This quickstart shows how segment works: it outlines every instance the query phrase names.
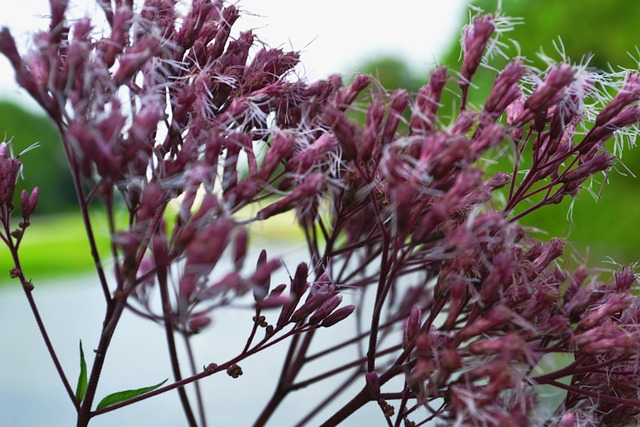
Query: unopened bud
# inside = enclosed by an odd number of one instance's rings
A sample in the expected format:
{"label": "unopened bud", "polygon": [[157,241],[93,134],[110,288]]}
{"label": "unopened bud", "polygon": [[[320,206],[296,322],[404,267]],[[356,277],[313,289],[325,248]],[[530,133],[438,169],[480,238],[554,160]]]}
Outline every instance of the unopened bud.
{"label": "unopened bud", "polygon": [[31,216],[35,211],[37,206],[37,205],[39,193],[39,189],[36,185],[32,191],[30,196],[29,199],[29,208]]}
{"label": "unopened bud", "polygon": [[430,73],[429,79],[429,83],[418,90],[409,125],[412,133],[429,133],[435,129],[436,114],[440,104],[440,100],[443,89],[448,80],[447,67],[440,67]]}
{"label": "unopened bud", "polygon": [[494,15],[483,15],[475,18],[471,24],[467,25],[464,29],[464,33],[462,39],[462,45],[464,56],[461,72],[461,75],[464,80],[462,84],[468,86],[470,81],[480,64],[486,47],[495,30],[494,19]]}
{"label": "unopened bud", "polygon": [[246,255],[247,249],[248,233],[246,229],[242,227],[238,227],[235,236],[233,251],[233,257],[234,265],[237,270],[241,269]]}
{"label": "unopened bud", "polygon": [[413,307],[408,317],[405,322],[402,346],[405,348],[410,344],[417,335],[420,329],[421,325],[421,319],[422,311],[417,307]]}
{"label": "unopened bud", "polygon": [[605,124],[620,113],[626,106],[640,99],[640,74],[633,73],[629,74],[622,88],[612,101],[601,110],[596,119],[595,124],[597,127]]}
{"label": "unopened bud", "polygon": [[526,71],[524,64],[519,60],[514,60],[507,65],[496,79],[490,94],[485,104],[485,110],[491,117],[498,118],[505,110],[505,109],[521,96],[521,91],[517,83],[524,75]]}
{"label": "unopened bud", "polygon": [[279,164],[289,158],[293,153],[295,146],[295,140],[291,134],[281,132],[277,132],[273,135],[271,144],[260,167],[257,177],[258,179],[267,182]]}
{"label": "unopened bud", "polygon": [[370,76],[363,74],[358,74],[355,78],[352,83],[349,87],[341,93],[340,102],[344,106],[350,105],[363,90],[369,85],[370,81]]}
{"label": "unopened bud", "polygon": [[382,135],[382,144],[385,144],[392,140],[402,118],[402,114],[409,104],[410,98],[408,92],[404,90],[397,90],[392,95],[389,107],[390,110],[384,128]]}
{"label": "unopened bud", "polygon": [[280,260],[267,260],[266,255],[266,251],[262,249],[255,271],[249,279],[254,286],[253,291],[254,298],[257,300],[263,299],[269,291],[271,275],[281,264]]}
{"label": "unopened bud", "polygon": [[30,217],[29,204],[29,196],[26,190],[23,189],[21,193],[20,199],[21,209],[21,213],[23,218],[26,219]]}
{"label": "unopened bud", "polygon": [[566,90],[571,83],[575,80],[575,71],[572,66],[565,64],[559,64],[551,69],[544,80],[534,91],[524,103],[524,113],[528,114],[527,118],[521,117],[518,122],[532,119],[539,113],[547,110],[559,102],[565,96]]}
{"label": "unopened bud", "polygon": [[332,313],[326,318],[322,322],[320,326],[324,327],[328,327],[332,326],[345,319],[355,310],[355,305],[348,305],[338,309]]}
{"label": "unopened bud", "polygon": [[318,310],[310,317],[309,322],[311,324],[315,324],[326,318],[329,314],[339,306],[342,300],[342,295],[334,295],[326,300]]}
{"label": "unopened bud", "polygon": [[264,308],[264,309],[280,307],[290,302],[291,298],[287,295],[278,294],[274,295],[271,294],[256,304],[258,308]]}
{"label": "unopened bud", "polygon": [[293,314],[291,318],[294,322],[298,322],[303,320],[307,316],[313,312],[317,309],[328,299],[333,295],[323,292],[314,294],[309,296],[303,305],[297,310]]}
{"label": "unopened bud", "polygon": [[211,323],[212,319],[209,316],[202,314],[192,317],[189,321],[189,329],[192,333],[196,333],[200,331]]}
{"label": "unopened bud", "polygon": [[231,377],[235,379],[239,377],[243,374],[242,368],[238,365],[236,364],[232,364],[227,370],[227,374]]}
{"label": "unopened bud", "polygon": [[370,159],[379,140],[380,133],[385,111],[384,107],[380,101],[376,100],[369,104],[367,111],[363,143],[359,150],[359,154],[362,160],[366,161]]}
{"label": "unopened bud", "polygon": [[11,203],[13,198],[17,177],[21,167],[18,159],[10,157],[0,156],[0,203],[6,204]]}
{"label": "unopened bud", "polygon": [[496,327],[505,324],[511,317],[511,311],[503,305],[497,305],[490,310],[486,315],[475,320],[471,323],[466,325],[458,334],[461,340],[466,340],[472,337],[480,335]]}
{"label": "unopened bud", "polygon": [[613,315],[618,313],[625,309],[631,305],[631,300],[627,294],[613,294],[598,308],[590,313],[580,321],[578,327],[585,330],[592,328]]}
{"label": "unopened bud", "polygon": [[303,262],[298,265],[294,277],[292,281],[291,288],[294,295],[299,299],[306,291],[308,284],[307,280],[308,268],[307,264]]}
{"label": "unopened bud", "polygon": [[365,375],[366,384],[370,394],[373,399],[376,400],[380,398],[381,389],[378,375],[374,372],[367,372]]}
{"label": "unopened bud", "polygon": [[314,173],[307,176],[301,184],[294,189],[291,193],[259,211],[256,217],[260,220],[263,220],[275,215],[285,212],[297,206],[297,205],[306,203],[305,199],[314,197],[322,190],[325,180],[325,176],[320,173]]}
{"label": "unopened bud", "polygon": [[615,274],[615,281],[616,291],[621,292],[626,292],[630,289],[634,282],[636,278],[633,272],[630,268],[625,268]]}

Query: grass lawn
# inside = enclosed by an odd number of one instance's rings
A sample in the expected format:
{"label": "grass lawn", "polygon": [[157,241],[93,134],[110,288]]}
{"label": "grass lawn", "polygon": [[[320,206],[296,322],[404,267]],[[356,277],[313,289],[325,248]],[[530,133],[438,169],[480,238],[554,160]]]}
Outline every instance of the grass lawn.
{"label": "grass lawn", "polygon": [[[67,276],[91,270],[93,263],[84,227],[79,213],[50,216],[33,218],[32,223],[26,231],[24,239],[20,247],[19,253],[25,277],[37,280],[44,278]],[[7,248],[3,246],[0,250],[0,284],[9,282],[8,271],[14,266]],[[96,236],[100,253],[107,254],[109,242],[106,228],[102,229],[99,225]]]}
{"label": "grass lawn", "polygon": [[[44,279],[74,275],[92,271],[93,263],[83,223],[79,212],[52,216],[34,217],[30,226],[27,230],[19,251],[22,266],[27,279],[33,279],[35,283]],[[255,243],[262,244],[269,242],[278,243],[301,240],[301,232],[294,224],[293,215],[283,214],[256,225],[252,234]],[[94,233],[96,237],[99,251],[107,268],[110,263],[109,236],[107,224],[104,219],[96,215],[94,219]],[[10,283],[9,270],[14,266],[8,250],[3,244],[0,248],[0,285]]]}

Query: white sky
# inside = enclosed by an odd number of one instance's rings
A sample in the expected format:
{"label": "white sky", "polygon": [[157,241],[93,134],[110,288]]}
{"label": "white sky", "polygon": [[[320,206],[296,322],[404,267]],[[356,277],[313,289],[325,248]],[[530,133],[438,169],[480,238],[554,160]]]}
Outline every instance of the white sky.
{"label": "white sky", "polygon": [[[456,37],[467,18],[465,11],[467,0],[397,0],[377,6],[369,0],[325,0],[310,2],[295,0],[239,0],[240,7],[254,15],[243,15],[234,28],[246,29],[253,28],[260,38],[271,46],[302,51],[302,73],[310,79],[319,79],[336,72],[349,73],[364,61],[377,57],[392,55],[406,59],[415,71],[428,70],[434,63],[452,38]],[[19,42],[24,42],[31,31],[46,28],[49,9],[48,0],[20,0],[19,7],[5,7],[0,15],[0,25],[9,27]],[[7,61],[0,57],[0,95],[7,96],[26,102],[27,97],[17,86],[14,80],[14,74]],[[82,15],[97,10],[93,1],[75,1],[74,13]]]}

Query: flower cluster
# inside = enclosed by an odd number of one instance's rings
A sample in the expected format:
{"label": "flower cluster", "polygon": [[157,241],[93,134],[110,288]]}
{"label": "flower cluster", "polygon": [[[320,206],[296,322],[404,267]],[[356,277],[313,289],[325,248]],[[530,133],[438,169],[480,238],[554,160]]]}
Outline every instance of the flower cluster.
{"label": "flower cluster", "polygon": [[[11,148],[11,144],[6,142],[0,142],[0,223],[2,228],[0,230],[0,237],[6,246],[11,249],[12,253],[16,253],[24,236],[25,229],[30,225],[30,219],[36,210],[38,199],[39,190],[37,186],[29,193],[25,190],[21,190],[19,201],[21,220],[18,225],[18,228],[12,229],[11,217],[15,209],[14,196],[19,175],[22,168],[22,164],[18,157],[14,157]],[[23,276],[19,260],[14,255],[14,260],[15,266],[10,273],[12,277],[19,277],[24,287],[28,289],[32,286]]]}
{"label": "flower cluster", "polygon": [[[177,389],[189,426],[206,423],[196,419],[185,385],[222,371],[238,379],[243,360],[287,339],[290,344],[277,387],[254,425],[263,425],[291,392],[342,374],[347,382],[361,381],[362,389],[353,396],[339,397],[342,387],[328,397],[341,405],[323,424],[336,426],[369,402],[376,402],[388,425],[416,425],[434,420],[447,425],[620,425],[638,421],[639,309],[634,271],[624,268],[608,281],[585,267],[568,270],[562,240],[537,241],[516,221],[534,210],[576,195],[593,176],[610,168],[616,160],[605,143],[634,135],[640,116],[640,75],[630,71],[619,80],[564,61],[540,71],[515,58],[500,71],[482,108],[472,109],[466,102],[474,75],[488,53],[500,47],[496,34],[508,28],[508,21],[498,15],[479,15],[464,29],[462,70],[459,76],[440,66],[431,72],[429,82],[414,95],[402,90],[389,94],[369,90],[370,77],[359,75],[347,86],[338,75],[311,84],[295,77],[298,54],[262,46],[250,30],[231,37],[240,9],[219,1],[193,0],[186,10],[175,1],[115,2],[98,1],[109,28],[96,28],[88,18],[69,21],[66,0],[52,0],[50,29],[35,35],[33,49],[23,56],[7,28],[0,31],[0,50],[12,63],[18,83],[44,108],[58,128],[78,195],[106,305],[106,316],[86,390],[74,393],[50,345],[50,351],[78,413],[78,425],[86,425],[95,416],[158,393]],[[121,314],[127,308],[164,326],[175,383],[105,408],[92,409],[102,367]],[[252,330],[238,355],[185,376],[181,370],[175,337],[205,332],[218,308],[251,299]],[[293,211],[308,243],[308,262],[299,263],[289,282],[271,287],[272,275],[283,263],[263,250],[256,260],[249,260],[250,224]],[[0,145],[0,205],[7,234],[19,162]],[[113,273],[108,275],[94,241],[89,207],[96,203],[106,212],[112,240]],[[354,334],[328,348],[312,352],[314,337],[350,317],[356,325]],[[549,412],[541,408],[536,388],[545,384],[565,390],[565,399]],[[460,88],[459,114],[448,118],[440,111],[444,92]],[[333,368],[301,381],[301,369],[319,358],[332,358]],[[37,189],[20,197],[24,228],[36,207]],[[574,362],[545,372],[540,365],[554,355],[572,354]],[[511,170],[488,171],[483,160],[497,156],[513,160]],[[18,246],[2,234],[19,268]],[[322,399],[301,424],[320,414]],[[124,226],[114,219],[123,209],[128,220]],[[357,120],[363,99],[367,103],[363,120]]]}

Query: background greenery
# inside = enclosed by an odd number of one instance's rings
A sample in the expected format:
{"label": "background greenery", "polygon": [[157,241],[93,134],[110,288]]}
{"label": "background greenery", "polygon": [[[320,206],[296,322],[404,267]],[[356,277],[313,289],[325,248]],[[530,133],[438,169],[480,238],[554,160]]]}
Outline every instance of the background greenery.
{"label": "background greenery", "polygon": [[[8,101],[0,101],[0,130],[5,130],[6,140],[13,138],[14,151],[18,153],[37,141],[41,146],[22,155],[25,164],[24,179],[18,187],[31,189],[36,184],[41,190],[37,216],[32,221],[33,225],[25,239],[23,250],[25,270],[37,277],[69,274],[91,268],[91,261],[82,224],[75,210],[75,197],[56,131],[45,116],[35,115]],[[506,34],[507,52],[513,56],[519,52],[536,66],[545,67],[536,54],[543,51],[549,56],[559,59],[554,43],[561,39],[567,56],[578,63],[588,53],[594,53],[590,65],[603,70],[625,68],[637,69],[640,55],[636,49],[640,19],[640,3],[636,0],[583,0],[578,4],[572,0],[510,0],[501,2],[503,15],[523,18],[524,24],[516,26],[513,32]],[[545,208],[523,221],[547,232],[549,236],[565,236],[574,244],[577,252],[588,256],[591,265],[597,265],[607,257],[626,264],[637,261],[640,253],[640,204],[637,200],[640,190],[640,184],[637,178],[611,173],[610,182],[597,203],[586,191],[580,194],[573,211],[573,223],[567,221],[568,203]],[[387,89],[404,88],[414,92],[427,81],[429,69],[415,76],[404,59],[389,57],[370,61],[357,67],[358,71],[374,74]],[[481,103],[491,86],[496,73],[483,68],[473,80],[477,86],[470,94],[470,103]],[[457,37],[440,61],[454,70],[459,69],[460,47]],[[293,236],[290,217],[269,226],[277,232],[261,231],[266,239],[276,236]],[[640,149],[625,151],[624,162],[635,174],[640,174]],[[0,248],[0,282],[5,280],[5,273],[11,266],[6,248]],[[477,0],[472,3],[488,12],[496,11],[498,0]],[[106,251],[108,235],[99,233],[100,246]],[[506,61],[497,57],[494,63],[498,66]],[[444,103],[457,102],[451,95]],[[517,47],[509,39],[517,40]]]}

